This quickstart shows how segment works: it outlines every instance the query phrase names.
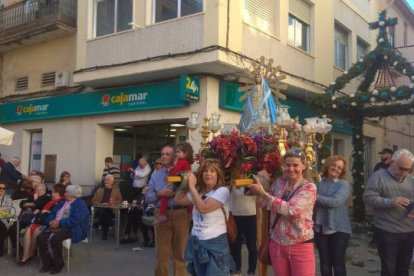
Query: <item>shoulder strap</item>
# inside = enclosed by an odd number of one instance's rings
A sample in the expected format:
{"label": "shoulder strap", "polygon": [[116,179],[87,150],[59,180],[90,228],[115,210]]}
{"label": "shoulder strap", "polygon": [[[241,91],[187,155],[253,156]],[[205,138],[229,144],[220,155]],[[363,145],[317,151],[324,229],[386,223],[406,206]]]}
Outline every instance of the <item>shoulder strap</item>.
{"label": "shoulder strap", "polygon": [[[280,217],[280,215],[276,214],[276,218],[275,218],[271,228],[271,232],[275,227],[277,222]],[[293,196],[296,192],[300,186],[298,186],[293,192],[286,200],[287,201],[289,201]]]}
{"label": "shoulder strap", "polygon": [[221,209],[223,213],[226,224],[227,222],[227,218],[226,213],[223,206],[222,205]]}

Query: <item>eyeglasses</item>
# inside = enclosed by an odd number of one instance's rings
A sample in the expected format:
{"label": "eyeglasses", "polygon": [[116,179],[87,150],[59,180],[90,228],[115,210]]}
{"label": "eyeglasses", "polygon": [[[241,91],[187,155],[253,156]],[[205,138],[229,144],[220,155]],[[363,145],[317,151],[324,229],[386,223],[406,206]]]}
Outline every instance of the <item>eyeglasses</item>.
{"label": "eyeglasses", "polygon": [[156,162],[155,165],[162,165],[162,163],[160,162]]}
{"label": "eyeglasses", "polygon": [[286,151],[286,155],[296,156],[301,157],[303,153],[301,148],[294,148],[290,149]]}
{"label": "eyeglasses", "polygon": [[0,187],[0,190],[6,190],[6,187]]}
{"label": "eyeglasses", "polygon": [[404,172],[409,172],[413,169],[411,168],[407,168],[401,167],[401,166],[397,164],[397,166],[399,170],[399,171]]}

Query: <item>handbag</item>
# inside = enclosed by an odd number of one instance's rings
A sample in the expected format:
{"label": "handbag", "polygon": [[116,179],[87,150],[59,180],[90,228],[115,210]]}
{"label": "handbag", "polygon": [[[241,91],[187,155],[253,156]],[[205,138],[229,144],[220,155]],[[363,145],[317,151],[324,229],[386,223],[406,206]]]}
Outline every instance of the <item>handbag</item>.
{"label": "handbag", "polygon": [[[258,258],[261,263],[265,265],[272,265],[271,261],[269,249],[270,247],[270,234],[268,238],[268,239],[263,240],[261,244],[258,249]],[[283,195],[282,198],[283,200],[288,201],[292,198],[295,193],[297,189],[292,193],[287,195]],[[269,232],[270,233],[272,233],[280,216],[281,215],[277,215],[275,219]]]}
{"label": "handbag", "polygon": [[42,225],[45,223],[46,219],[49,214],[49,212],[43,213],[39,212],[41,213],[36,214],[33,220],[33,224],[34,223]]}
{"label": "handbag", "polygon": [[19,217],[19,224],[20,228],[25,228],[31,224],[34,217],[33,210],[30,208],[25,208],[21,213]]}
{"label": "handbag", "polygon": [[237,226],[234,218],[231,212],[229,210],[229,217],[230,218],[226,219],[226,213],[223,207],[221,207],[221,209],[223,213],[226,225],[227,235],[229,244],[230,243],[232,243],[236,240],[237,236]]}

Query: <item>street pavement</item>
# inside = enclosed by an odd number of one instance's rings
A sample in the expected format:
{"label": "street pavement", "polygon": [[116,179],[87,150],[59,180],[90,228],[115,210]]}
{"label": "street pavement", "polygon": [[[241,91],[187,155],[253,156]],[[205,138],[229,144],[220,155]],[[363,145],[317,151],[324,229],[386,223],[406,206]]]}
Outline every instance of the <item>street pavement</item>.
{"label": "street pavement", "polygon": [[[119,250],[116,249],[116,240],[112,235],[108,241],[102,241],[98,238],[100,233],[94,233],[94,237],[93,242],[90,246],[91,259],[89,261],[86,244],[77,244],[73,246],[73,255],[70,261],[70,273],[66,273],[66,266],[61,274],[70,275],[122,275],[142,275],[144,276],[153,275],[153,268],[155,255],[153,248],[146,248],[142,251],[132,251],[132,248],[139,244],[127,244],[121,245]],[[368,247],[369,236],[363,234],[354,235],[347,251],[347,265],[348,275],[359,276],[380,275],[380,267],[379,258],[374,247]],[[0,259],[0,276],[31,275],[46,275],[37,273],[40,267],[39,259],[37,257],[28,264],[24,266],[17,266],[13,256],[5,256]],[[247,272],[247,250],[243,246],[243,272]],[[410,270],[410,275],[414,276],[414,270]],[[268,275],[272,275],[270,268]]]}

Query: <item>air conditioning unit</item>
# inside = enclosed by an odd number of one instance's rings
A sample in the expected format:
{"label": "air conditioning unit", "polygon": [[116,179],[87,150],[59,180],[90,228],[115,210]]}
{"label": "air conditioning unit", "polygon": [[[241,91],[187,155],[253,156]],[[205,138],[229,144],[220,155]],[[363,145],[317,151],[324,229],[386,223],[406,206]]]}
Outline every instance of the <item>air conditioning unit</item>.
{"label": "air conditioning unit", "polygon": [[69,86],[69,77],[70,75],[68,71],[64,71],[60,72],[56,72],[55,79],[55,86],[58,87],[65,87]]}

